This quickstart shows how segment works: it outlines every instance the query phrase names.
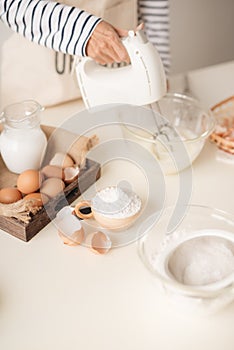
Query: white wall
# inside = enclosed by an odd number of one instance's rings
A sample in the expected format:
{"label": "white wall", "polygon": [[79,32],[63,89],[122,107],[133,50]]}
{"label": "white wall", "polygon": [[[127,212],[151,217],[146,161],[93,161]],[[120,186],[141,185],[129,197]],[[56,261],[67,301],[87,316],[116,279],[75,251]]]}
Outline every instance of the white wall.
{"label": "white wall", "polygon": [[171,73],[177,73],[184,72],[188,70],[194,69],[227,61],[234,60],[234,0],[170,0],[171,36],[171,44],[172,62]]}
{"label": "white wall", "polygon": [[0,21],[0,52],[1,50],[1,46],[5,39],[6,39],[11,35],[12,31],[5,25]]}

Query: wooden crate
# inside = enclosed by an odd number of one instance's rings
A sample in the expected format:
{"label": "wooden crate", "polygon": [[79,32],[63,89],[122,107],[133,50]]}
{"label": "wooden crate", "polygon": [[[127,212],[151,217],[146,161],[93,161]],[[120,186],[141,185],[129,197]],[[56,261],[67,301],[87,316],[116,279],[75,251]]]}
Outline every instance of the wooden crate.
{"label": "wooden crate", "polygon": [[[100,168],[100,164],[87,158],[85,164],[81,170],[78,179],[66,186],[63,193],[59,194],[48,202],[43,208],[34,215],[32,217],[29,223],[24,223],[14,218],[10,218],[0,215],[0,228],[10,234],[26,242],[32,238],[55,217],[58,211],[63,207],[71,203],[80,196],[80,194],[90,187],[99,178],[101,173]],[[0,188],[7,187],[12,187],[16,185],[18,175],[11,173],[6,167],[1,157],[0,158]]]}

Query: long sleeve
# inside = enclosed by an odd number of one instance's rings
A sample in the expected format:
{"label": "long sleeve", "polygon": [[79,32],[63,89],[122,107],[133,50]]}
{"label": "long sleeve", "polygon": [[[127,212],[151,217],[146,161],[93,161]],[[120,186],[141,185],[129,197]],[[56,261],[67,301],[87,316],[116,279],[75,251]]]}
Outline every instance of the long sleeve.
{"label": "long sleeve", "polygon": [[149,39],[156,47],[158,51],[163,62],[166,73],[168,73],[170,68],[170,52],[169,29],[169,0],[138,0],[138,17],[139,21],[143,21],[145,24],[145,30],[147,35]]}
{"label": "long sleeve", "polygon": [[101,19],[82,10],[75,7],[68,6],[54,1],[46,0],[0,0],[0,19],[9,27],[14,31],[22,35],[26,38],[36,43],[61,52],[73,55],[86,56],[86,44],[96,26],[101,20]]}

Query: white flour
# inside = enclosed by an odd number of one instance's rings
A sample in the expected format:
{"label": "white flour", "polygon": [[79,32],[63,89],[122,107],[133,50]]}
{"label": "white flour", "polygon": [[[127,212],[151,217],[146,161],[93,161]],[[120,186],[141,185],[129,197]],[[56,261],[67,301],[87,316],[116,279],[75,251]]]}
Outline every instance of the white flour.
{"label": "white flour", "polygon": [[141,201],[139,197],[135,193],[128,190],[112,186],[114,187],[108,187],[98,192],[92,200],[92,206],[95,211],[100,213],[104,216],[114,218],[126,218],[134,215],[140,211],[141,205]]}
{"label": "white flour", "polygon": [[162,250],[155,255],[152,261],[153,267],[160,273],[174,278],[179,282],[186,285],[203,286],[218,282],[224,279],[234,273],[234,243],[224,238],[210,235],[192,238],[183,242],[176,242],[176,238],[172,235],[171,239],[167,239],[161,246]]}

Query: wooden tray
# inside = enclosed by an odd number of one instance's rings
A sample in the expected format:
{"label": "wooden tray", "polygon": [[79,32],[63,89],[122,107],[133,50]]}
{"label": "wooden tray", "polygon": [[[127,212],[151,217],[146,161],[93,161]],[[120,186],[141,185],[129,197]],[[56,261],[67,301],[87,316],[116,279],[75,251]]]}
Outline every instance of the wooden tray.
{"label": "wooden tray", "polygon": [[[58,211],[63,207],[71,203],[81,195],[81,188],[83,192],[96,182],[101,173],[100,168],[100,164],[87,158],[85,164],[80,171],[79,178],[64,188],[64,193],[58,195],[47,203],[40,211],[33,215],[29,223],[26,224],[14,218],[10,218],[0,215],[0,229],[1,229],[26,242],[32,238],[55,217]],[[18,175],[11,173],[6,167],[1,157],[0,158],[0,188],[14,186],[16,185],[17,177]],[[59,147],[61,152],[61,141]],[[54,129],[50,128],[50,129],[49,133]],[[54,151],[57,152],[56,148]]]}

